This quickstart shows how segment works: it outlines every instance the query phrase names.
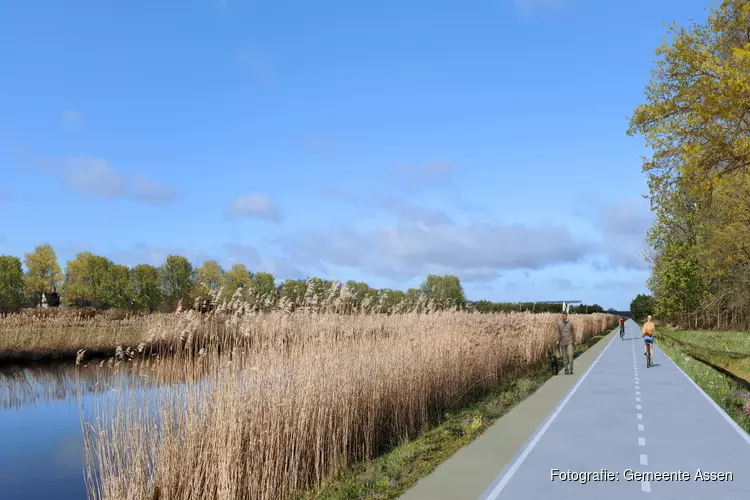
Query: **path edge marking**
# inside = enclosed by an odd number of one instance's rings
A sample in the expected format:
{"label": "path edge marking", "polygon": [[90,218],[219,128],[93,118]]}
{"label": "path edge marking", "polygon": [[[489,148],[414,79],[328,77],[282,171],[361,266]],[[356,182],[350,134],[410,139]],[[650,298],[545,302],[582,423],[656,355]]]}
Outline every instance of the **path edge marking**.
{"label": "path edge marking", "polygon": [[744,440],[750,446],[750,436],[732,417],[727,414],[725,410],[718,405],[683,369],[664,351],[660,349],[665,358],[669,359],[670,361],[678,370],[708,401],[716,410]]}
{"label": "path edge marking", "polygon": [[573,387],[568,392],[564,398],[556,407],[522,448],[510,464],[503,469],[479,498],[481,500],[495,500],[520,467],[553,422],[564,408],[586,378],[618,336],[619,327],[611,332],[615,334],[609,342]]}

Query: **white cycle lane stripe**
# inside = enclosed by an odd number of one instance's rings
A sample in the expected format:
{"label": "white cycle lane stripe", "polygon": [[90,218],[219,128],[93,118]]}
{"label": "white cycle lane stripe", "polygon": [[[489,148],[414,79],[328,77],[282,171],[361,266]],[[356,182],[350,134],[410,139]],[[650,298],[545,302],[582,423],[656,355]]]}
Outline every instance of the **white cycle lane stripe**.
{"label": "white cycle lane stripe", "polygon": [[567,404],[570,399],[575,393],[605,353],[613,343],[617,336],[615,335],[612,339],[597,357],[552,414],[525,448],[508,469],[489,493],[481,497],[482,500],[496,500],[509,482],[534,448]]}
{"label": "white cycle lane stripe", "polygon": [[[636,396],[641,396],[640,390],[637,366],[637,362],[635,352],[634,343],[631,343],[635,374],[636,390],[635,392]],[[647,493],[651,492],[650,482],[647,480],[641,480],[641,490]],[[639,462],[641,466],[648,466],[648,456],[644,453],[639,453]],[[646,447],[646,437],[638,435],[638,441],[639,447]],[[638,424],[638,431],[643,433],[645,428],[643,424]],[[636,415],[638,420],[643,420],[643,413],[637,413]],[[637,403],[636,408],[638,410],[642,410],[642,405]],[[641,397],[636,397],[636,402],[641,402]]]}

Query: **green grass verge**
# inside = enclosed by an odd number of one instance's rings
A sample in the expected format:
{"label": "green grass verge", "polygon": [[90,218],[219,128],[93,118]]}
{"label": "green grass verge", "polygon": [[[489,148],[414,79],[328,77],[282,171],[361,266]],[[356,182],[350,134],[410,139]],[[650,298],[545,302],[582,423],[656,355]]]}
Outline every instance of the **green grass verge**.
{"label": "green grass verge", "polygon": [[714,331],[673,331],[663,333],[679,341],[710,349],[716,351],[723,351],[736,353],[750,355],[750,332]]}
{"label": "green grass verge", "polygon": [[[335,500],[354,499],[385,500],[397,498],[464,446],[478,437],[499,418],[543,385],[552,376],[549,369],[542,367],[507,386],[468,403],[463,407],[444,414],[441,422],[415,438],[404,442],[382,455],[372,460],[356,464],[350,469],[317,490],[299,496],[297,500]],[[575,355],[580,355],[605,336],[592,337],[585,345],[576,346]]]}
{"label": "green grass verge", "polygon": [[713,365],[727,371],[734,376],[744,380],[750,385],[750,333],[744,332],[695,331],[677,331],[673,332],[663,332],[662,336],[670,340],[682,351],[696,359]]}
{"label": "green grass verge", "polygon": [[706,364],[694,358],[680,348],[680,344],[673,342],[669,337],[663,336],[658,342],[661,349],[699,386],[746,431],[750,433],[750,416],[743,412],[743,406],[750,402],[750,395],[747,390],[731,378]]}

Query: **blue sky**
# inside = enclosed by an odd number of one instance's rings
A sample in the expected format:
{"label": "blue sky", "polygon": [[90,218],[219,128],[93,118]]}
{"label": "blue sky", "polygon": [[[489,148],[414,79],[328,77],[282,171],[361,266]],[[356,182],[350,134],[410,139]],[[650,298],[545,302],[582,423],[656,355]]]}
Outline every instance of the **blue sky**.
{"label": "blue sky", "polygon": [[643,139],[626,137],[627,118],[640,101],[667,21],[705,20],[708,1],[490,0],[432,2],[424,0],[332,1],[193,0],[144,2],[6,0],[0,8],[0,253],[22,256],[42,241],[54,245],[62,263],[86,249],[127,265],[161,263],[168,253],[184,254],[197,265],[212,257],[227,267],[238,262],[283,278],[308,276],[364,280],[377,287],[405,288],[418,285],[429,272],[459,274],[470,299],[533,300],[577,299],[623,309],[637,293],[646,292],[647,265],[639,255],[651,219],[641,167]]}

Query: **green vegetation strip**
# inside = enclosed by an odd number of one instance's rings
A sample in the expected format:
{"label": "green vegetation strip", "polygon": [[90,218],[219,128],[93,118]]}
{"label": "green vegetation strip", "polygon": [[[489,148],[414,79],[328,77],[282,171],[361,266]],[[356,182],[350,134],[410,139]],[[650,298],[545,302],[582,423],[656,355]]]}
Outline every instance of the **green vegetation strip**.
{"label": "green vegetation strip", "polygon": [[731,377],[735,377],[740,384],[750,386],[750,334],[742,332],[662,332],[661,337],[667,339],[682,351],[695,359],[727,372]]}
{"label": "green vegetation strip", "polygon": [[750,403],[750,393],[732,378],[720,372],[703,362],[693,357],[681,348],[684,344],[679,344],[670,337],[662,335],[658,346],[700,387],[746,431],[750,433],[750,416],[743,411],[743,407]]}
{"label": "green vegetation strip", "polygon": [[[549,368],[540,368],[517,380],[508,386],[470,402],[463,407],[444,414],[442,422],[414,439],[406,441],[371,461],[356,464],[352,468],[315,491],[299,496],[297,500],[325,500],[362,499],[383,500],[397,498],[464,446],[476,439],[498,419],[542,386],[552,376]],[[574,354],[576,358],[606,336],[600,335],[589,339],[585,345],[577,346]]]}

